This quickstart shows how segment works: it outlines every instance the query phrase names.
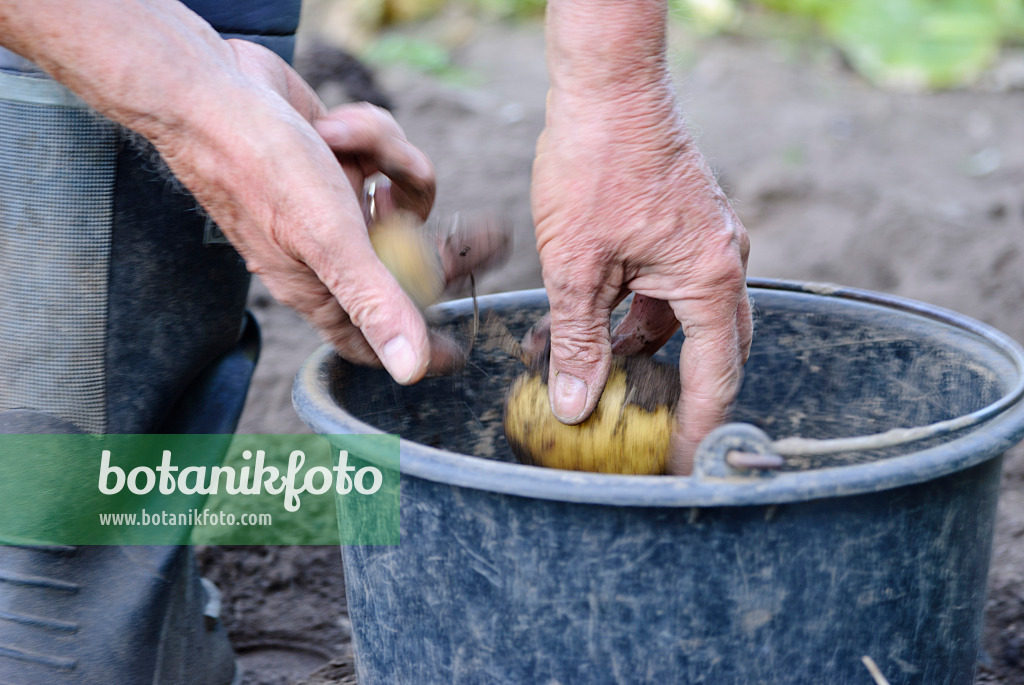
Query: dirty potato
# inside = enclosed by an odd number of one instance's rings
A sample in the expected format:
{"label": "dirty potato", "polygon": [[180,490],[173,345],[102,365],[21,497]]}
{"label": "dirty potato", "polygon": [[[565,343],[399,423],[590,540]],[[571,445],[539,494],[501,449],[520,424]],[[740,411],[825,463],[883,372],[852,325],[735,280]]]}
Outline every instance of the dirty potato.
{"label": "dirty potato", "polygon": [[651,475],[665,473],[669,444],[675,422],[674,415],[680,392],[677,368],[643,357],[614,357],[608,381],[594,413],[579,425],[564,425],[555,418],[549,404],[547,380],[548,372],[545,353],[540,363],[518,377],[510,388],[506,401],[504,423],[506,437],[514,453],[523,463],[561,469],[609,473]]}

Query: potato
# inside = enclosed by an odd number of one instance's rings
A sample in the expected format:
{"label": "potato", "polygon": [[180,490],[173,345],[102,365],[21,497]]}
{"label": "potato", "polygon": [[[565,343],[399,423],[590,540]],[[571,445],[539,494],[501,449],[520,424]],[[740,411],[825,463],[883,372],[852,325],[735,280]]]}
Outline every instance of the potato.
{"label": "potato", "polygon": [[444,271],[437,245],[427,234],[413,214],[402,212],[397,212],[375,223],[369,233],[371,244],[382,262],[417,306],[422,309],[438,301],[445,288]]}
{"label": "potato", "polygon": [[680,392],[678,368],[643,357],[614,357],[607,385],[594,412],[587,420],[577,425],[564,425],[556,419],[549,406],[546,352],[540,364],[519,376],[513,383],[506,398],[504,425],[506,438],[514,453],[523,463],[561,469],[609,473],[654,475],[665,473],[670,440],[675,423],[674,414]]}

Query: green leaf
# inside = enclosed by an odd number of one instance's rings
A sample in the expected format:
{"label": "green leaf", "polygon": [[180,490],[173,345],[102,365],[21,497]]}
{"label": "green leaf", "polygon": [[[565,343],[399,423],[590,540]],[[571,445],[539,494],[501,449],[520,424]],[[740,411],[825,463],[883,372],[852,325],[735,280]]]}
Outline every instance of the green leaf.
{"label": "green leaf", "polygon": [[439,75],[445,75],[454,70],[449,53],[437,43],[419,38],[396,35],[386,35],[373,42],[363,54],[363,58],[372,63],[385,66],[402,65],[423,72]]}
{"label": "green leaf", "polygon": [[858,71],[870,80],[882,86],[910,89],[941,88],[963,85],[973,80],[996,57],[1001,41],[1001,31],[994,3],[979,2],[969,6],[952,2],[941,3],[922,0],[847,0],[834,3],[823,16],[826,31]]}
{"label": "green leaf", "polygon": [[972,82],[995,59],[1002,44],[1007,41],[1024,39],[1024,0],[755,0],[758,4],[782,13],[812,18],[823,27],[826,35],[844,54],[857,71],[879,86],[907,89],[943,88],[959,86]]}

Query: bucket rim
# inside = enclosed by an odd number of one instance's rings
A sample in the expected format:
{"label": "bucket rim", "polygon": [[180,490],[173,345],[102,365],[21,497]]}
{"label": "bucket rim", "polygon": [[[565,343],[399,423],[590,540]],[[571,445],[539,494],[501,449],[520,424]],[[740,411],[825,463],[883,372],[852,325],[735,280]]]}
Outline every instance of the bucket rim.
{"label": "bucket rim", "polygon": [[[1024,383],[1024,349],[1007,335],[986,324],[952,310],[894,295],[827,283],[755,278],[747,280],[748,289],[794,292],[812,296],[852,300],[920,316],[975,335],[1015,364],[1019,376],[1012,389],[997,402],[1007,405],[984,423],[986,431],[973,431],[935,447],[874,462],[778,473],[766,478],[751,477],[645,476],[576,472],[491,460],[423,445],[400,437],[400,474],[443,484],[523,497],[585,504],[646,507],[704,507],[770,505],[875,492],[932,480],[971,467],[998,456],[1024,438],[1024,403],[1019,395]],[[303,363],[293,385],[293,403],[301,419],[322,435],[383,434],[379,429],[356,418],[332,401],[325,366],[335,355],[330,345],[323,345]],[[543,288],[491,294],[478,298],[482,306],[547,302]],[[465,299],[440,304],[433,309],[442,315],[460,312],[471,302]]]}

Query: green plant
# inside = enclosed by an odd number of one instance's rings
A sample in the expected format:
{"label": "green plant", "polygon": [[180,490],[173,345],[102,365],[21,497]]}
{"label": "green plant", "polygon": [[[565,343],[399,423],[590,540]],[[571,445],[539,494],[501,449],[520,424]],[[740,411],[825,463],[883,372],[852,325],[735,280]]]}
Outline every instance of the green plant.
{"label": "green plant", "polygon": [[[871,81],[881,86],[912,90],[955,87],[970,83],[991,64],[1003,43],[1024,39],[1024,0],[748,0],[745,6],[735,6],[737,16],[754,4],[785,15],[811,19],[821,27],[823,35],[843,53],[855,69]],[[715,32],[729,28],[737,19],[729,15],[734,0],[671,0],[682,16],[700,32]]]}
{"label": "green plant", "polygon": [[913,89],[954,87],[971,82],[994,60],[1004,37],[1004,13],[1007,3],[996,0],[966,2],[929,0],[845,0],[822,11],[821,20],[826,31],[858,71],[874,82],[884,86]]}
{"label": "green plant", "polygon": [[454,69],[448,51],[435,42],[420,38],[387,33],[373,42],[362,55],[368,62],[385,66],[401,65],[423,72],[441,76]]}

